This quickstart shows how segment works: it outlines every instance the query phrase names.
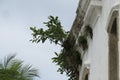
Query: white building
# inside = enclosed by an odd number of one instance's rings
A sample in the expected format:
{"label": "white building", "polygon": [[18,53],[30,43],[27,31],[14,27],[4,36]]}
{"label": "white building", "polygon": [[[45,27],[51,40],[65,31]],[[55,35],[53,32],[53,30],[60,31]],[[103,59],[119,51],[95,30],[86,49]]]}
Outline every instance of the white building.
{"label": "white building", "polygon": [[86,25],[90,25],[93,31],[93,37],[92,39],[88,39],[88,49],[85,51],[79,50],[79,46],[78,49],[82,56],[81,55],[82,61],[82,66],[80,67],[80,71],[79,80],[120,80],[120,54],[119,56],[120,50],[120,12],[120,0],[80,0],[76,13],[77,13],[76,18],[74,22],[72,27],[71,32],[75,37],[76,39],[80,36],[83,29]]}

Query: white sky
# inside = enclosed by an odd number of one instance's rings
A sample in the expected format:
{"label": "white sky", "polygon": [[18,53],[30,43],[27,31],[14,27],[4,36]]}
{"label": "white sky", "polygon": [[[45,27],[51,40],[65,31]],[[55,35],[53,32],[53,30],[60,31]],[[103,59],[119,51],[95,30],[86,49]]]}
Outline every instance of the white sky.
{"label": "white sky", "polygon": [[64,75],[59,74],[57,71],[57,67],[54,63],[53,64],[51,59],[54,55],[55,57],[54,52],[60,51],[60,47],[59,46],[51,45],[47,42],[44,44],[38,43],[40,44],[34,44],[29,41],[32,37],[31,35],[32,31],[30,31],[29,27],[31,26],[44,27],[44,25],[42,23],[47,21],[47,18],[49,15],[58,16],[61,21],[64,28],[65,29],[69,30],[71,27],[75,17],[75,13],[77,8],[78,2],[80,0],[0,0],[0,58],[2,58],[8,54],[15,53],[17,53],[17,57],[25,61],[25,63],[32,64],[33,66],[34,67],[39,69],[40,74],[41,78],[36,80],[67,80],[66,76]]}

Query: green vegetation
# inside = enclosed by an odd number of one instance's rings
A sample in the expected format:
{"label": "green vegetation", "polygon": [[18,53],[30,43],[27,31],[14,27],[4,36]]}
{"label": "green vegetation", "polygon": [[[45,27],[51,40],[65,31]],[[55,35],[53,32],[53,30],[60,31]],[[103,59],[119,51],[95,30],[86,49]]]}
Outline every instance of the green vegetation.
{"label": "green vegetation", "polygon": [[59,22],[58,17],[49,16],[48,19],[50,20],[48,22],[44,22],[44,23],[47,27],[48,29],[47,30],[43,30],[43,28],[37,29],[35,28],[37,27],[30,27],[30,28],[33,32],[32,36],[33,34],[33,39],[30,41],[34,42],[39,43],[41,40],[43,44],[48,38],[52,44],[53,43],[61,45],[63,44],[65,38],[67,37],[68,33],[69,32],[64,31],[62,28],[60,21]]}
{"label": "green vegetation", "polygon": [[82,51],[86,51],[88,48],[88,43],[87,39],[90,38],[92,39],[93,37],[93,33],[92,28],[88,25],[84,27],[84,30],[81,36],[79,36],[78,40],[79,46],[84,50]]}
{"label": "green vegetation", "polygon": [[78,40],[79,42],[79,46],[81,46],[83,50],[89,49],[88,48],[88,44],[87,40],[85,36],[80,36]]}
{"label": "green vegetation", "polygon": [[[54,63],[59,66],[58,71],[59,72],[62,74],[65,72],[68,77],[69,80],[79,80],[79,66],[83,65],[82,64],[82,61],[80,53],[75,49],[74,48],[74,47],[76,40],[74,36],[67,31],[63,30],[62,26],[59,20],[58,21],[58,17],[49,16],[48,18],[49,20],[48,22],[44,22],[45,26],[46,24],[47,29],[46,30],[42,29],[44,28],[36,29],[36,27],[31,27],[29,28],[33,31],[32,36],[33,34],[33,39],[31,39],[32,42],[39,43],[41,41],[43,43],[48,39],[52,43],[53,43],[57,44],[61,46],[61,52],[58,53],[56,52],[55,51],[56,57],[53,57],[52,59]],[[84,51],[85,50],[88,48],[87,40],[87,37],[80,37],[79,40],[78,40]],[[88,36],[90,34],[91,39],[92,37],[91,33],[92,34],[91,30],[92,30],[89,26],[87,27],[86,27],[85,31],[87,31],[84,36]]]}
{"label": "green vegetation", "polygon": [[15,58],[16,55],[10,55],[6,57],[5,56],[4,61],[3,59],[0,63],[0,80],[33,80],[35,76],[36,77],[39,77],[37,69],[32,68],[32,66],[30,65],[23,65],[23,61],[16,59]]}
{"label": "green vegetation", "polygon": [[93,36],[93,32],[91,27],[89,26],[91,25],[86,25],[88,26],[85,26],[84,34],[87,36],[89,36],[92,40]]}

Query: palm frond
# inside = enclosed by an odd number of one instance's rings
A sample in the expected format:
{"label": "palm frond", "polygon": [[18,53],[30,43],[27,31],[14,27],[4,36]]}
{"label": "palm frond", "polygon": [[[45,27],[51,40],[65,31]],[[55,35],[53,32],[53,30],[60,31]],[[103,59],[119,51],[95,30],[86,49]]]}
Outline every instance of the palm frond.
{"label": "palm frond", "polygon": [[23,64],[22,63],[24,62],[16,59],[12,61],[11,64],[11,65],[10,69],[12,70],[15,69],[13,70],[19,71],[22,67]]}
{"label": "palm frond", "polygon": [[22,70],[21,74],[25,77],[29,77],[27,78],[31,77],[29,78],[34,77],[39,77],[38,72],[38,70],[31,67],[33,66],[29,65],[25,65],[24,67],[23,65],[21,72]]}
{"label": "palm frond", "polygon": [[8,66],[9,67],[10,62],[15,58],[16,54],[11,54],[13,55],[7,55],[9,56],[5,57],[4,61],[3,65],[4,63],[4,68],[5,70]]}
{"label": "palm frond", "polygon": [[24,67],[23,62],[23,61],[16,59],[15,58],[16,55],[14,54],[12,55],[8,55],[8,56],[4,58],[4,60],[0,62],[0,80],[33,80],[35,76],[36,77],[39,77],[38,72],[38,70],[33,68],[32,69],[32,65],[25,65]]}
{"label": "palm frond", "polygon": [[0,69],[3,69],[4,67],[4,66],[2,62],[2,59],[0,62]]}

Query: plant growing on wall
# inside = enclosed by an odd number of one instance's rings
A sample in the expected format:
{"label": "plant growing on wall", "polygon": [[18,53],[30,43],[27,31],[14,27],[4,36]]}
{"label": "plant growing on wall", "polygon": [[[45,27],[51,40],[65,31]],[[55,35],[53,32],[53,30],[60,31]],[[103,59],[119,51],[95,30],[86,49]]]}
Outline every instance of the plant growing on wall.
{"label": "plant growing on wall", "polygon": [[79,46],[81,46],[83,50],[86,50],[88,48],[88,44],[87,39],[85,36],[80,36],[78,40],[79,42]]}
{"label": "plant growing on wall", "polygon": [[47,39],[50,40],[51,43],[53,43],[57,44],[61,46],[61,52],[59,54],[55,52],[56,55],[57,56],[52,58],[53,62],[57,64],[58,66],[59,64],[58,73],[59,71],[62,75],[64,71],[69,78],[69,80],[79,80],[79,72],[78,68],[80,64],[81,66],[82,62],[81,58],[80,53],[79,54],[76,50],[75,51],[73,47],[74,45],[76,40],[73,35],[70,35],[69,32],[62,29],[62,26],[59,20],[58,21],[58,17],[49,16],[49,18],[48,16],[49,21],[44,23],[47,27],[49,29],[45,30],[43,28],[37,29],[35,28],[37,27],[31,27],[29,28],[33,31],[32,36],[33,34],[33,39],[30,41],[37,43],[39,43],[41,41],[43,44]]}
{"label": "plant growing on wall", "polygon": [[93,36],[93,33],[92,28],[88,25],[83,28],[85,28],[83,32],[83,35],[79,36],[78,41],[80,48],[81,46],[84,51],[88,49],[88,43],[87,39],[89,36],[92,40]]}
{"label": "plant growing on wall", "polygon": [[66,73],[69,78],[69,80],[78,80],[79,78],[79,72],[78,67],[81,66],[82,62],[81,58],[80,53],[79,53],[76,51],[70,51],[69,54],[67,50],[67,52],[64,50],[62,50],[60,54],[57,54],[56,52],[56,57],[52,58],[53,62],[54,62],[61,67],[58,68],[58,73],[59,71],[62,75],[64,71],[65,73],[66,71]]}
{"label": "plant growing on wall", "polygon": [[93,36],[93,32],[91,27],[89,26],[91,25],[87,25],[86,27],[85,25],[85,31],[84,29],[85,34],[84,32],[85,35],[90,37],[92,40]]}

